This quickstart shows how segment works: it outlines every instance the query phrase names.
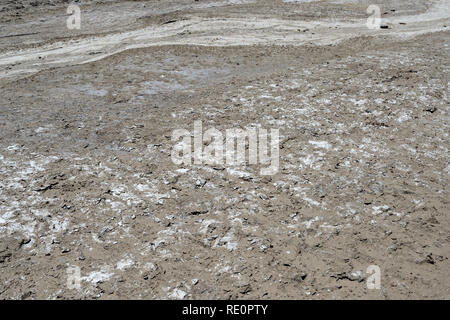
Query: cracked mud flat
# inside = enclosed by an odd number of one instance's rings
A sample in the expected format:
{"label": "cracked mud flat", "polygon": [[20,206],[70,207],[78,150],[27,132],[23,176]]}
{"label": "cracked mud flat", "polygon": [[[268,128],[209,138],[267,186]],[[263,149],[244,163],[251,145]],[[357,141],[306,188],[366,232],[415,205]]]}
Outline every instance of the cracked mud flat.
{"label": "cracked mud flat", "polygon": [[[450,298],[449,143],[449,45],[450,1],[377,1],[389,29],[369,30],[365,25],[369,1],[79,1],[82,11],[82,29],[66,30],[66,1],[23,1],[0,1],[0,138],[0,299],[130,299],[375,299]],[[262,127],[280,129],[280,170],[273,176],[260,176],[259,166],[177,166],[171,162],[172,130],[183,128],[192,131],[195,120],[202,120],[204,128]],[[381,268],[381,290],[367,290],[365,271],[370,264]],[[67,267],[76,265],[81,269],[81,290],[67,288]]]}

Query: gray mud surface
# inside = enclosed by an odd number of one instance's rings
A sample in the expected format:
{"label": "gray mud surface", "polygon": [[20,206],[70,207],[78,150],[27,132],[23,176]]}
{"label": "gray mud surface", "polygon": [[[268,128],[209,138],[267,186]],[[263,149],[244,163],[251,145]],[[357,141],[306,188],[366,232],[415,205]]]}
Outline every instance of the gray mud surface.
{"label": "gray mud surface", "polygon": [[[286,3],[282,1],[191,1],[79,1],[83,19],[80,30],[66,29],[68,0],[1,1],[0,8],[0,299],[412,299],[450,299],[450,215],[449,164],[450,1],[377,1],[388,29],[369,30],[365,25],[369,1],[319,1]],[[259,165],[226,166],[176,165],[171,161],[172,132],[177,129],[193,130],[196,120],[201,120],[205,129],[213,127],[223,132],[230,128],[278,128],[280,132],[280,168],[274,176],[261,176]],[[375,264],[381,269],[381,289],[368,290],[366,268]],[[69,289],[67,267],[81,268],[81,290]]]}

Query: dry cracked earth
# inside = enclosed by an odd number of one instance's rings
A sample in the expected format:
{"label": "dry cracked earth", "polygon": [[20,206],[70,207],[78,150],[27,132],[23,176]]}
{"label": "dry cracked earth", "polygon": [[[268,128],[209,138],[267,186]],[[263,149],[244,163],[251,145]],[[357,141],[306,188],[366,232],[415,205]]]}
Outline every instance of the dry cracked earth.
{"label": "dry cracked earth", "polygon": [[[450,81],[450,0],[370,0],[298,1],[256,0],[74,1],[81,8],[81,28],[69,30],[66,25],[68,0],[0,0],[0,299],[450,299],[449,85]],[[205,129],[253,128],[280,129],[279,170],[275,175],[262,176],[259,165],[176,165],[171,159],[173,130],[192,130],[199,119]],[[369,4],[379,4],[383,28],[370,30],[366,25]],[[368,289],[368,266],[380,266],[381,289]],[[80,288],[68,286],[68,267],[80,269]]]}

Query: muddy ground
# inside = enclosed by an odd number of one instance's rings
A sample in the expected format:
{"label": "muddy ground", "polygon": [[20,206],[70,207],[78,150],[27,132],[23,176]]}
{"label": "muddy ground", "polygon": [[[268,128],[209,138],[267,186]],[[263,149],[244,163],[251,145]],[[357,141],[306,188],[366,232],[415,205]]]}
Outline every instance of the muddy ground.
{"label": "muddy ground", "polygon": [[[449,45],[450,1],[378,1],[386,30],[366,28],[368,1],[203,1],[78,1],[82,13],[81,30],[66,29],[68,1],[1,1],[0,8],[0,299],[414,299],[450,299],[449,83]],[[173,130],[193,130],[195,121],[202,120],[204,129],[259,128],[280,129],[280,169],[272,176],[260,175],[260,165],[175,165],[171,158]],[[381,289],[368,289],[369,265],[380,266]],[[68,267],[80,268],[80,289],[68,287]]]}

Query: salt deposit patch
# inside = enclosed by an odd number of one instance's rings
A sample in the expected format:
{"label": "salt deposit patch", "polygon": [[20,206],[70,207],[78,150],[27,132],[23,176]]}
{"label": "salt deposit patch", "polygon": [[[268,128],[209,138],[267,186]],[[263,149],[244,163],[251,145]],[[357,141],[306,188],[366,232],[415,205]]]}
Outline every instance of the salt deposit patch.
{"label": "salt deposit patch", "polygon": [[331,145],[326,141],[313,141],[311,140],[308,142],[316,147],[326,149],[328,149],[326,150],[330,149]]}
{"label": "salt deposit patch", "polygon": [[115,274],[109,271],[110,267],[102,267],[101,270],[92,272],[87,276],[81,278],[81,280],[95,284],[104,282],[110,279],[110,278]]}

